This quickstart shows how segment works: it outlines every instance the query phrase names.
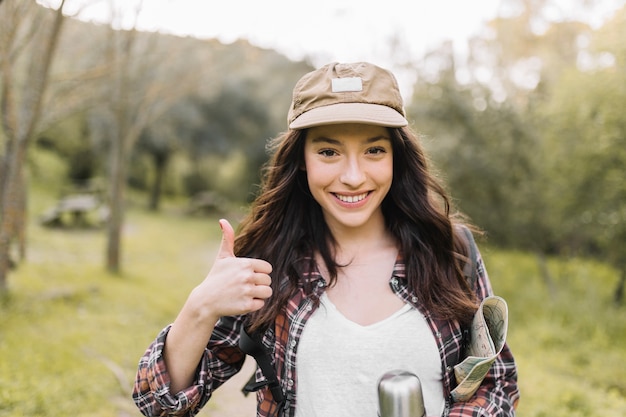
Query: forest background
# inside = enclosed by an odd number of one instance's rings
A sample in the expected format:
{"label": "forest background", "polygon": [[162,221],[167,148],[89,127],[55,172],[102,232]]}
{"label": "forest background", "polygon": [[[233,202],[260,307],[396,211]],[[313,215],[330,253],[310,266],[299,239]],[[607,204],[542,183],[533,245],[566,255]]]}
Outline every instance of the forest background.
{"label": "forest background", "polygon": [[[29,1],[0,1],[0,259],[0,415],[127,415],[127,401],[116,398],[132,380],[136,360],[157,330],[173,318],[188,291],[201,276],[219,233],[211,224],[224,214],[236,222],[255,192],[259,170],[266,158],[265,141],[284,129],[293,83],[313,66],[307,61],[293,61],[273,50],[257,48],[243,39],[231,44],[83,23]],[[455,198],[454,205],[487,232],[482,242],[495,289],[509,300],[512,315],[510,337],[523,374],[521,416],[620,416],[626,414],[625,332],[624,287],[626,276],[626,117],[626,7],[597,29],[577,21],[542,21],[542,10],[550,1],[509,0],[519,4],[519,15],[494,19],[468,43],[468,56],[461,62],[449,43],[400,63],[416,80],[406,111],[414,129],[421,134],[433,164]],[[78,224],[55,209],[65,196],[90,195],[101,204]],[[97,389],[85,383],[89,369],[105,382]],[[135,323],[148,323],[140,332]]]}

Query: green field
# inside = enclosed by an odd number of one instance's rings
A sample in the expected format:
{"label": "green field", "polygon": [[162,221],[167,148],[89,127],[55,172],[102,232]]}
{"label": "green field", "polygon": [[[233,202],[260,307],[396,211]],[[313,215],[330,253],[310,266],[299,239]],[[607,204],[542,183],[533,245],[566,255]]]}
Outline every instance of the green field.
{"label": "green field", "polygon": [[[169,207],[158,214],[148,214],[135,203],[128,210],[123,243],[123,275],[109,275],[104,270],[105,239],[102,229],[45,229],[31,219],[27,260],[10,277],[10,294],[0,304],[0,416],[89,416],[114,417],[139,415],[129,396],[137,362],[144,349],[162,327],[173,319],[192,287],[202,279],[209,268],[219,244],[220,232],[215,218],[187,218],[177,207]],[[553,283],[551,292],[543,281],[536,257],[526,254],[501,251],[481,245],[496,293],[508,299],[510,314],[509,341],[518,361],[522,396],[518,415],[524,417],[550,417],[567,416],[626,417],[626,308],[615,308],[610,301],[618,273],[607,266],[589,261],[549,259],[547,264]],[[34,198],[30,210],[36,213],[51,201]]]}

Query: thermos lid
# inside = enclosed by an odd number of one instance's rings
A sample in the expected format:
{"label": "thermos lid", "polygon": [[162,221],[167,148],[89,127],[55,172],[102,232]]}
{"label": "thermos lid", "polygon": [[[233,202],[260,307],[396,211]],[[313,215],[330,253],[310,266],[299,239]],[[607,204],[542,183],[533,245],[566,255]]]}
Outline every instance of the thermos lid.
{"label": "thermos lid", "polygon": [[421,383],[419,379],[416,375],[406,371],[400,370],[394,370],[388,372],[381,376],[378,383],[379,409],[379,417],[425,417],[425,412]]}

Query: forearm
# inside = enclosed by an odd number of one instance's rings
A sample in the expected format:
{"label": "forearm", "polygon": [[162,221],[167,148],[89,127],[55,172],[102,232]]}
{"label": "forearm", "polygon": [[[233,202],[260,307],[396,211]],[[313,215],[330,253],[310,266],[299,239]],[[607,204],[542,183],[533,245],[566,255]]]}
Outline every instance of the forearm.
{"label": "forearm", "polygon": [[218,319],[211,311],[197,307],[193,291],[169,330],[165,344],[163,354],[170,378],[170,391],[173,395],[188,387],[194,381],[196,371]]}
{"label": "forearm", "polygon": [[271,265],[264,260],[234,257],[234,231],[227,221],[222,220],[223,238],[217,258],[207,276],[190,294],[174,323],[163,330],[140,359],[132,397],[141,412],[147,416],[175,415],[180,416],[196,413],[209,400],[213,391],[239,371],[245,359],[245,354],[239,349],[238,342],[242,316],[263,306],[265,300],[271,296]]}

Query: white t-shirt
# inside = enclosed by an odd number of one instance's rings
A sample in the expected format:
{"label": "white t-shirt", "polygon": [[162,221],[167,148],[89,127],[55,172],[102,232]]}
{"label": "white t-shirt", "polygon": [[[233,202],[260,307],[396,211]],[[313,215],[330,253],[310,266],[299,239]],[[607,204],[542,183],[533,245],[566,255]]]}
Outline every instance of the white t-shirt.
{"label": "white t-shirt", "polygon": [[392,370],[402,370],[414,373],[421,380],[427,416],[441,415],[445,405],[443,392],[441,362],[436,342],[429,326],[422,314],[408,304],[386,319],[368,326],[362,326],[346,318],[332,303],[324,293],[321,298],[321,305],[307,322],[298,345],[297,358],[298,381],[297,386],[296,417],[376,417],[378,413],[378,380],[385,373]]}

